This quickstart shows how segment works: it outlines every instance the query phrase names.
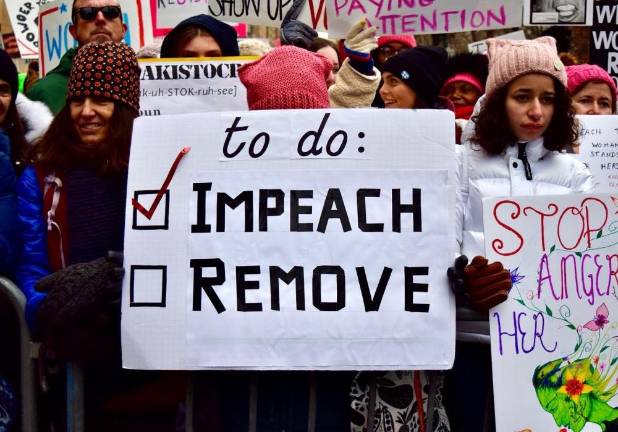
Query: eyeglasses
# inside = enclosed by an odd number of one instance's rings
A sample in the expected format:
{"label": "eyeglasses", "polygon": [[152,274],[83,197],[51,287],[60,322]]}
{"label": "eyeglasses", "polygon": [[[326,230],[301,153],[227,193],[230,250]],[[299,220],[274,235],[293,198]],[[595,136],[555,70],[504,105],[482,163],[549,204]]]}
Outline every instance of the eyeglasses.
{"label": "eyeglasses", "polygon": [[91,21],[95,20],[99,12],[103,12],[102,13],[105,19],[109,20],[113,20],[121,16],[121,6],[105,6],[101,7],[84,7],[78,8],[73,10],[73,22],[78,15],[81,20],[87,21]]}

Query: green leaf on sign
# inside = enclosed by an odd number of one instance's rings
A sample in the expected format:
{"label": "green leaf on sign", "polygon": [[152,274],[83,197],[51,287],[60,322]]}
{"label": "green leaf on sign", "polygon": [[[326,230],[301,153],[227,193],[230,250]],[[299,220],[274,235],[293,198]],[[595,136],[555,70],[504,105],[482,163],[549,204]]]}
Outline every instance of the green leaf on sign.
{"label": "green leaf on sign", "polygon": [[600,351],[600,353],[604,352],[605,350],[609,348],[609,346],[604,346]]}
{"label": "green leaf on sign", "polygon": [[572,324],[567,324],[567,327],[570,329],[574,330],[577,328]]}
{"label": "green leaf on sign", "polygon": [[552,317],[553,315],[553,313],[551,309],[546,305],[546,312],[548,316]]}
{"label": "green leaf on sign", "polygon": [[600,239],[598,238],[602,237],[603,230],[601,230],[603,229],[599,230],[596,236],[596,239]]}
{"label": "green leaf on sign", "polygon": [[554,251],[556,247],[556,246],[555,244],[551,246],[549,253],[551,254],[553,251],[554,253]]}
{"label": "green leaf on sign", "polygon": [[581,252],[575,252],[575,256],[576,255],[581,258],[582,254]]}
{"label": "green leaf on sign", "polygon": [[613,358],[610,364],[610,366],[612,366],[618,361],[618,357],[614,357],[616,358]]}
{"label": "green leaf on sign", "polygon": [[525,304],[523,300],[521,299],[515,299],[515,301],[516,301],[522,305],[526,306],[525,305]]}

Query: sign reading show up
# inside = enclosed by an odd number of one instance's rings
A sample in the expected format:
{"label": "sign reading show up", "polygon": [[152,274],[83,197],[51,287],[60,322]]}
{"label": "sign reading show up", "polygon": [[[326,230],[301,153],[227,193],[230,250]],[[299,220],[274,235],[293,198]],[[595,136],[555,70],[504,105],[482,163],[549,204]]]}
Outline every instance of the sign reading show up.
{"label": "sign reading show up", "polygon": [[125,279],[122,322],[124,367],[142,369],[447,369],[454,359],[454,306],[445,276],[455,248],[453,224],[454,138],[450,111],[376,110],[291,110],[189,114],[136,119],[130,162],[125,243]]}

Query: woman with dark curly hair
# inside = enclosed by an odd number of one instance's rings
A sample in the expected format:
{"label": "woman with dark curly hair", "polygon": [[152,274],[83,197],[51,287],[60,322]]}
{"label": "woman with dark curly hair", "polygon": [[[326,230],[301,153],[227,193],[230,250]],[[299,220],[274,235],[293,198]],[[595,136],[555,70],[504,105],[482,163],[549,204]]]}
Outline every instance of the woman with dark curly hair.
{"label": "woman with dark curly hair", "polygon": [[[577,128],[568,93],[565,68],[558,56],[554,38],[543,37],[535,40],[518,41],[492,39],[488,41],[489,71],[485,97],[480,103],[480,111],[466,127],[475,129],[458,150],[458,191],[456,211],[456,233],[462,255],[474,258],[469,266],[465,257],[460,257],[449,274],[458,294],[467,294],[457,299],[467,299],[472,309],[485,314],[492,307],[506,300],[511,286],[510,273],[498,262],[489,264],[485,258],[482,202],[484,198],[504,196],[556,195],[592,191],[594,185],[592,175],[583,164],[565,152],[577,139]],[[488,389],[491,384],[489,346],[463,343],[457,345],[457,357],[447,385],[453,390],[451,418],[455,429],[482,430]],[[463,322],[458,322],[459,340],[479,340],[478,331],[467,331]],[[458,389],[468,389],[475,388],[474,393],[458,394]],[[465,276],[459,280],[457,276],[465,272]]]}

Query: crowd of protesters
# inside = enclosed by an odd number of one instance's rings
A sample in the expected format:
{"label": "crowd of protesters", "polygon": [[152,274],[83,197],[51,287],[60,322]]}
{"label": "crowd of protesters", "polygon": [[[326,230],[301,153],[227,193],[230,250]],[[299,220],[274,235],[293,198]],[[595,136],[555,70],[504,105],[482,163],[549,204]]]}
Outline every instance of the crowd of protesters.
{"label": "crowd of protesters", "polygon": [[[64,428],[64,387],[57,366],[68,360],[86,365],[86,430],[178,431],[183,419],[186,378],[183,373],[125,371],[120,366],[120,293],[124,273],[122,258],[128,167],[133,122],[139,112],[139,68],[136,57],[209,57],[255,55],[260,57],[239,70],[250,110],[339,108],[434,109],[454,111],[457,144],[456,235],[460,254],[447,274],[459,306],[470,308],[486,319],[488,309],[506,300],[511,286],[510,273],[498,262],[489,262],[484,256],[482,199],[495,196],[547,195],[594,191],[594,181],[587,167],[570,154],[578,151],[576,114],[616,114],[617,92],[614,80],[601,67],[585,64],[563,66],[552,37],[521,41],[490,39],[487,55],[462,54],[450,58],[442,47],[418,46],[414,37],[401,35],[379,36],[363,19],[352,26],[344,40],[336,42],[319,38],[311,28],[294,19],[299,13],[294,9],[282,24],[280,46],[272,47],[263,41],[239,40],[233,27],[207,15],[194,16],[179,23],[158,46],[148,46],[136,53],[122,42],[127,29],[118,0],[74,0],[70,32],[79,45],[64,55],[58,66],[30,87],[26,95],[18,93],[17,71],[10,57],[0,49],[0,274],[13,280],[27,297],[25,316],[33,338],[41,343],[42,375],[49,375],[55,397],[41,423],[48,431]],[[461,341],[457,346],[455,365],[451,371],[345,372],[207,372],[193,376],[195,430],[230,431],[249,430],[252,420],[256,431],[306,430],[309,386],[317,388],[316,431],[483,431],[491,417],[488,347]],[[18,417],[15,388],[16,368],[0,357],[0,410],[0,431],[15,430]],[[14,328],[0,325],[0,337],[15,340]],[[256,388],[261,400],[256,404],[249,399]]]}

